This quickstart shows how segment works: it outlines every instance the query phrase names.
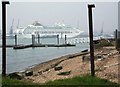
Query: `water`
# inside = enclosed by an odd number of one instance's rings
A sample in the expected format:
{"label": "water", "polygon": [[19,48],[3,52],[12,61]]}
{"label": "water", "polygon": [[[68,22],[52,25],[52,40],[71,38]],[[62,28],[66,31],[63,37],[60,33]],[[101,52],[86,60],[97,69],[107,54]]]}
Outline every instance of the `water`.
{"label": "water", "polygon": [[[25,49],[15,50],[12,48],[7,48],[7,73],[10,73],[19,71],[23,71],[27,68],[33,65],[37,64],[53,59],[57,58],[64,55],[76,53],[82,51],[80,50],[88,49],[89,47],[89,43],[77,43],[75,47],[58,47],[60,48],[56,47],[45,47],[33,48],[29,48]],[[45,38],[40,40],[42,41],[40,42],[44,43],[57,44],[57,39],[55,38]],[[31,44],[31,39],[18,39],[18,43],[21,44]],[[14,40],[12,39],[7,39],[7,44],[14,44]],[[60,39],[60,42],[61,44],[64,43],[64,39]],[[3,61],[2,60],[2,50],[0,49],[1,56],[0,61]],[[0,63],[1,65],[2,63],[0,62]],[[0,70],[1,72],[1,68]],[[68,40],[69,42],[69,39]],[[36,41],[37,43],[37,40]]]}

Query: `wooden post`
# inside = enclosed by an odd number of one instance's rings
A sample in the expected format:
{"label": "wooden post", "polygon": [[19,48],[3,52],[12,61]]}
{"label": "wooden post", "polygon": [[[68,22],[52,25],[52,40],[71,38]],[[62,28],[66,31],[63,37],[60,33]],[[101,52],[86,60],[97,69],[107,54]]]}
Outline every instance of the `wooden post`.
{"label": "wooden post", "polygon": [[36,44],[35,43],[35,37],[36,36],[32,35],[32,45]]}
{"label": "wooden post", "polygon": [[9,4],[9,1],[2,1],[2,76],[6,76],[6,4]]}
{"label": "wooden post", "polygon": [[57,45],[59,45],[59,35],[57,35]]}
{"label": "wooden post", "polygon": [[118,49],[117,42],[117,36],[118,32],[116,28],[115,33],[115,48]]}
{"label": "wooden post", "polygon": [[89,16],[88,14],[89,20],[89,31],[90,45],[90,54],[91,68],[91,76],[94,76],[95,74],[94,66],[95,68],[94,63],[94,51],[93,38],[93,30],[92,17],[92,8],[96,7],[95,6],[93,3],[92,5],[88,5],[88,10]]}
{"label": "wooden post", "polygon": [[120,31],[118,29],[117,36],[117,48],[120,53]]}
{"label": "wooden post", "polygon": [[15,35],[15,46],[17,46],[17,35]]}
{"label": "wooden post", "polygon": [[40,35],[38,33],[38,44],[40,44]]}
{"label": "wooden post", "polygon": [[65,34],[65,46],[67,43],[67,36]]}

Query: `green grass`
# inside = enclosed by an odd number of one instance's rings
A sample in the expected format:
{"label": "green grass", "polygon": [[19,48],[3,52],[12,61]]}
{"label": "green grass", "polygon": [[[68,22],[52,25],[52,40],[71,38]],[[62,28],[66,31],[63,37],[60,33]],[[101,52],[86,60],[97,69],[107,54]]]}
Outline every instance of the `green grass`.
{"label": "green grass", "polygon": [[35,85],[38,86],[38,84],[36,84],[29,82],[16,79],[10,79],[9,77],[5,77],[2,79],[2,83],[3,87],[34,87]]}
{"label": "green grass", "polygon": [[1,83],[3,83],[3,87],[56,87],[57,86],[62,87],[66,87],[63,85],[68,85],[68,87],[71,85],[75,85],[80,87],[84,87],[89,86],[87,87],[92,86],[92,87],[95,86],[100,86],[101,87],[101,85],[105,85],[105,87],[107,86],[110,87],[110,86],[114,87],[118,87],[116,84],[103,79],[98,78],[96,77],[94,78],[90,76],[85,76],[79,77],[80,76],[69,79],[64,79],[52,81],[46,83],[41,85],[40,84],[36,84],[29,82],[27,82],[15,79],[11,79],[7,77],[3,78],[3,82]]}
{"label": "green grass", "polygon": [[64,79],[53,81],[54,82],[51,81],[45,84],[50,85],[115,85],[115,83],[110,82],[107,80],[101,79],[97,77],[93,78],[95,77],[87,76],[77,77],[79,76],[69,79]]}

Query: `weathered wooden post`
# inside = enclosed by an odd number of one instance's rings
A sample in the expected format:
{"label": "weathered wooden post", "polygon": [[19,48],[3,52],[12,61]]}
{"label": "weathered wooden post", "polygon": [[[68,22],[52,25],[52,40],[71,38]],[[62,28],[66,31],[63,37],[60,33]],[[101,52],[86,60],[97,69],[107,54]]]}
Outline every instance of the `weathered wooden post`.
{"label": "weathered wooden post", "polygon": [[67,43],[67,36],[65,34],[65,46]]}
{"label": "weathered wooden post", "polygon": [[2,1],[2,76],[6,76],[6,4],[9,4],[9,1]]}
{"label": "weathered wooden post", "polygon": [[92,8],[96,7],[95,6],[94,4],[90,4],[92,5],[88,5],[88,12],[89,16],[88,14],[89,20],[89,32],[90,46],[90,54],[91,68],[91,76],[94,76],[95,74],[94,66],[95,68],[94,63],[94,51],[93,38],[93,30],[92,17]]}
{"label": "weathered wooden post", "polygon": [[59,35],[57,35],[57,45],[59,45]]}
{"label": "weathered wooden post", "polygon": [[35,43],[35,37],[36,36],[32,35],[32,45],[36,44]]}
{"label": "weathered wooden post", "polygon": [[120,31],[118,29],[117,36],[117,49],[120,53]]}
{"label": "weathered wooden post", "polygon": [[15,46],[17,46],[17,35],[15,33]]}
{"label": "weathered wooden post", "polygon": [[115,32],[114,37],[115,35],[115,48],[118,49],[117,42],[117,36],[118,32],[116,28]]}
{"label": "weathered wooden post", "polygon": [[40,44],[40,35],[38,33],[38,44]]}

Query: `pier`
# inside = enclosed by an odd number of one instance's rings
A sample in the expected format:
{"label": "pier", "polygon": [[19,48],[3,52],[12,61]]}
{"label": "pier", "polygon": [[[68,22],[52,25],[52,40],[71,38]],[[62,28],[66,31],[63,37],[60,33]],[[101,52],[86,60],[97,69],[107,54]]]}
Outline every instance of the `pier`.
{"label": "pier", "polygon": [[[60,43],[60,38],[58,38],[58,36],[54,39],[57,39],[55,41],[57,42],[53,43],[42,43],[42,37],[41,39],[39,35],[38,38],[35,38],[33,35],[31,39],[30,38],[31,42],[31,43],[26,44],[18,42],[19,41],[19,37],[16,35],[15,34],[14,43],[10,45],[9,44],[5,46],[8,48],[19,49],[33,48],[40,47],[69,47],[76,46],[76,44],[87,43],[89,43],[89,38],[88,37],[76,38],[67,38],[66,34],[64,39],[62,39],[63,41],[64,42]],[[99,37],[94,37],[94,40],[98,40],[101,38]],[[0,47],[2,47],[1,45]]]}
{"label": "pier", "polygon": [[[21,44],[22,45],[6,45],[7,48],[11,48],[12,47],[14,49],[23,49],[33,47],[66,47],[77,46],[74,44],[62,44],[58,45],[54,44],[36,44],[32,45],[32,44],[25,45]],[[1,45],[0,47],[2,47]]]}
{"label": "pier", "polygon": [[[88,37],[74,38],[67,38],[65,34],[65,38],[61,40],[64,40],[62,41],[64,42],[60,43],[60,38],[58,38],[58,35],[55,39],[55,43],[42,43],[42,37],[41,39],[39,35],[38,38],[35,38],[33,35],[31,39],[30,38],[31,42],[31,43],[26,44],[18,42],[19,40],[19,39],[15,34],[14,43],[10,45],[9,44],[5,46],[8,48],[19,49],[31,48],[42,47],[69,47],[76,46],[76,44],[89,43],[89,38]],[[100,37],[94,37],[93,39],[94,41],[99,40],[100,40]],[[2,47],[1,44],[0,47]],[[109,38],[108,39],[109,41]]]}
{"label": "pier", "polygon": [[[42,39],[38,33],[38,37],[36,39],[34,35],[31,35],[31,40],[30,38],[31,42],[32,43],[25,44],[18,42],[19,40],[19,36],[15,35],[14,40],[14,44],[10,45],[9,44],[5,46],[9,48],[10,47],[14,49],[23,49],[28,48],[43,47],[67,47],[76,46],[76,43],[77,45],[80,41],[82,43],[89,42],[88,38],[84,39],[85,38],[81,39],[83,38],[71,38],[71,39],[66,37],[68,36],[66,34],[65,37],[61,40],[63,41],[61,44],[60,39],[58,34],[55,38],[55,42],[57,43],[42,43],[42,40],[40,39]],[[0,47],[2,47],[1,45]]]}
{"label": "pier", "polygon": [[13,49],[23,49],[33,47],[31,48],[36,47],[68,47],[75,46],[77,45],[71,44],[62,44],[58,45],[52,44],[33,44],[35,45],[31,44],[29,45],[21,45],[13,46]]}

